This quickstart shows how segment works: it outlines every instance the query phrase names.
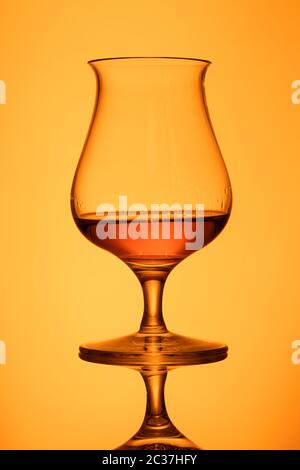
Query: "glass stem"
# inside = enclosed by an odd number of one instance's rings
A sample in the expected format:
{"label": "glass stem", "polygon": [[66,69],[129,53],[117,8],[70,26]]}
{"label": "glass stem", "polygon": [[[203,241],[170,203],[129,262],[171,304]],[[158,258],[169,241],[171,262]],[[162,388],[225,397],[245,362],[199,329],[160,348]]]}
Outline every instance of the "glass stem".
{"label": "glass stem", "polygon": [[163,290],[166,276],[163,278],[152,278],[148,279],[144,277],[139,277],[142,286],[144,298],[144,311],[142,320],[139,332],[145,334],[159,334],[168,332],[163,318],[162,307],[162,302]]}
{"label": "glass stem", "polygon": [[164,388],[167,375],[167,371],[165,368],[159,369],[159,366],[147,369],[145,368],[141,370],[141,374],[144,380],[147,392],[147,404],[145,416],[143,423],[138,433],[138,437],[163,437],[161,436],[170,437],[174,437],[180,435],[179,431],[175,427],[170,420],[166,409],[164,397]]}

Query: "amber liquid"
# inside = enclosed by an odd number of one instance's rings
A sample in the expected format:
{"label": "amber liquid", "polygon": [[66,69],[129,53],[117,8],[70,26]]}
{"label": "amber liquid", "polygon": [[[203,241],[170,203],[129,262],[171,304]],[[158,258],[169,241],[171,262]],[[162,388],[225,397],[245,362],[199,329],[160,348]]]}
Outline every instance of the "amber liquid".
{"label": "amber liquid", "polygon": [[[151,238],[151,223],[153,224],[150,219],[133,221],[128,221],[116,218],[115,220],[108,221],[106,229],[108,233],[108,237],[104,239],[99,238],[97,232],[97,224],[102,219],[94,214],[87,214],[79,218],[75,216],[75,221],[82,234],[94,244],[116,255],[130,266],[134,271],[144,269],[161,269],[169,271],[182,260],[198,249],[187,249],[187,244],[192,242],[196,239],[196,234],[197,222],[201,221],[204,232],[203,246],[207,245],[219,234],[226,224],[229,214],[216,212],[205,211],[202,218],[191,217],[182,219],[171,218],[171,220],[166,220],[162,219],[155,222],[157,224],[156,231],[156,239]],[[149,235],[147,239],[138,238],[133,240],[128,232],[129,222],[139,224],[137,232]],[[168,233],[168,239],[164,238],[164,228],[164,224],[169,224]],[[178,228],[182,234],[180,239],[176,238],[178,233]],[[184,227],[189,222],[190,232]],[[120,233],[122,229],[123,237],[122,239]],[[124,230],[127,237],[124,240]],[[182,228],[177,226],[182,223]],[[194,240],[191,237],[195,234]]]}

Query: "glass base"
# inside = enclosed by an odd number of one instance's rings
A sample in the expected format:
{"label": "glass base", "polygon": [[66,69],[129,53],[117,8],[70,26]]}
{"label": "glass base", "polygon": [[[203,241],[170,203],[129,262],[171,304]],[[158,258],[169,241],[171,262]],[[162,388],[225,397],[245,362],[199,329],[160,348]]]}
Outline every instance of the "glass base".
{"label": "glass base", "polygon": [[169,370],[179,366],[209,363],[220,361],[226,358],[228,349],[225,344],[204,341],[184,336],[169,332],[158,334],[144,334],[139,332],[108,341],[91,343],[81,345],[79,354],[80,358],[86,361],[98,363],[125,366],[137,369],[156,366],[158,365]]}

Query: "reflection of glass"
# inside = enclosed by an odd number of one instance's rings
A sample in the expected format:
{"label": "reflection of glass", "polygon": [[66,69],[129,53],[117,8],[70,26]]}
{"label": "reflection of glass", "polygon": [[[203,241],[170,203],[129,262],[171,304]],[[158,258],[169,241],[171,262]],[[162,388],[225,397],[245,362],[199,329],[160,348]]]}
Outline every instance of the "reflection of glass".
{"label": "reflection of glass", "polygon": [[80,357],[86,361],[127,366],[140,371],[147,387],[147,410],[143,425],[135,436],[120,448],[150,449],[198,448],[177,430],[169,420],[164,403],[163,392],[167,371],[179,366],[212,362],[224,359],[227,354],[227,346],[203,341],[174,334],[167,330],[162,313],[162,296],[164,284],[169,273],[181,260],[213,240],[224,227],[229,217],[231,205],[231,191],[229,178],[209,120],[204,93],[204,78],[209,62],[197,59],[153,57],[133,57],[129,58],[101,59],[90,62],[97,78],[97,98],[92,122],[83,152],[76,171],[72,189],[72,210],[75,221],[80,230],[90,241],[116,255],[134,271],[142,286],[144,295],[144,314],[139,332],[106,342],[86,344],[80,347]]}

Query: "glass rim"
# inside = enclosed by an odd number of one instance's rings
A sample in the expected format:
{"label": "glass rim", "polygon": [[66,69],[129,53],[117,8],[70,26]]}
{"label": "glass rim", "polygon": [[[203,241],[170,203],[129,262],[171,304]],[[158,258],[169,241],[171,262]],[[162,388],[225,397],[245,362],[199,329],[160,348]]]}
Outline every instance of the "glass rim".
{"label": "glass rim", "polygon": [[209,65],[213,62],[210,61],[205,59],[189,57],[167,56],[117,56],[115,57],[107,57],[96,59],[94,59],[90,60],[86,63],[91,64],[98,62],[107,61],[113,61],[133,59],[163,59],[172,60],[185,61],[189,61],[200,62]]}

